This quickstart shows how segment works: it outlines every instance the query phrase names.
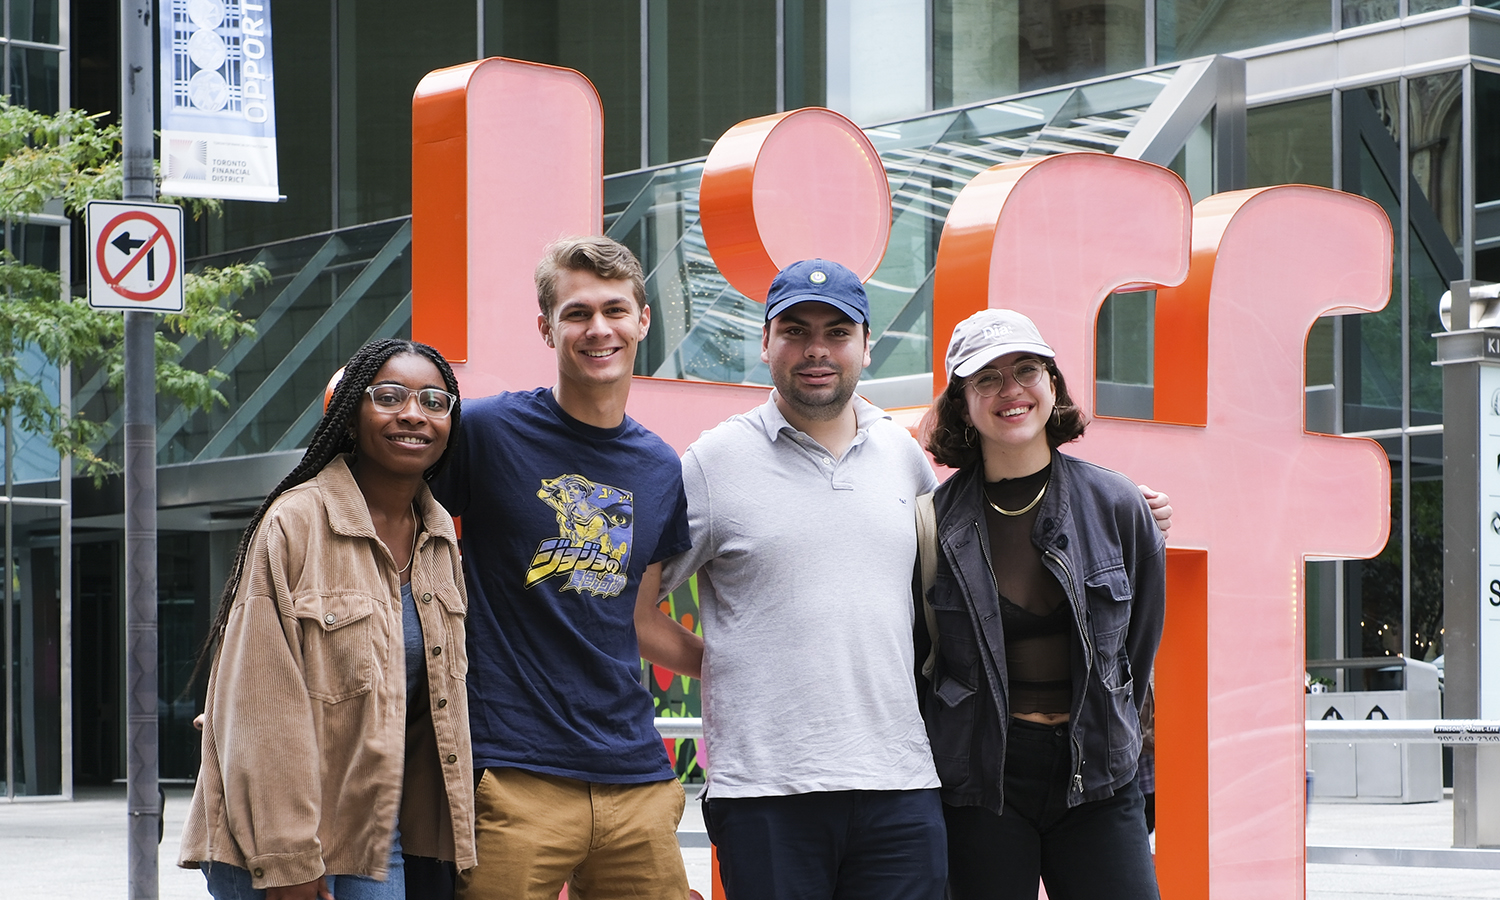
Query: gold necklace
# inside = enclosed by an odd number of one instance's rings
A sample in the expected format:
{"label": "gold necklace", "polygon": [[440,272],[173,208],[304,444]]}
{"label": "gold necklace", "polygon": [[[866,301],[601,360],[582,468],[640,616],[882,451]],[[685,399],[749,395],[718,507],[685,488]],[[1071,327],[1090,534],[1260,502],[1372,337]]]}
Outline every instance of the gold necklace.
{"label": "gold necklace", "polygon": [[1005,509],[996,504],[989,496],[987,492],[982,487],[982,494],[990,507],[999,514],[1009,517],[1017,517],[1025,514],[1037,506],[1045,494],[1050,483],[1050,477],[1035,497],[1025,507],[1014,511]]}
{"label": "gold necklace", "polygon": [[404,574],[411,566],[414,559],[419,535],[419,522],[414,505],[411,509],[413,524],[413,537],[411,554],[406,564],[398,570],[398,575]]}

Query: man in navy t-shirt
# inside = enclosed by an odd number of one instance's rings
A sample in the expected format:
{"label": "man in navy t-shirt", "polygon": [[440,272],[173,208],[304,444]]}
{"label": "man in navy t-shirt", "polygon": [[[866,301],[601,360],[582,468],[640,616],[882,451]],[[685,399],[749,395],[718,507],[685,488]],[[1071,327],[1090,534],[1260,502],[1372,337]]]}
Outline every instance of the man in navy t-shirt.
{"label": "man in navy t-shirt", "polygon": [[452,514],[463,518],[463,559],[468,590],[468,686],[476,781],[477,867],[460,878],[459,897],[489,900],[554,900],[566,881],[588,898],[686,897],[688,886],[675,833],[685,800],[653,723],[654,704],[639,680],[639,657],[697,678],[702,641],[656,609],[662,561],[690,547],[679,458],[662,440],[624,414],[638,345],[650,327],[642,271],[629,249],[603,236],[562,240],[549,247],[536,272],[541,338],[557,352],[557,385],[465,402],[462,433],[433,492]]}

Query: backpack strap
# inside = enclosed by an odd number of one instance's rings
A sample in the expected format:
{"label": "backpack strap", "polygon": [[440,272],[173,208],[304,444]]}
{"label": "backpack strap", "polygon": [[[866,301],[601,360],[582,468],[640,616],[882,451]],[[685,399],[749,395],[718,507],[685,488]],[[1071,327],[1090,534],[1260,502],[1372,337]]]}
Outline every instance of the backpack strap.
{"label": "backpack strap", "polygon": [[918,549],[921,574],[922,606],[930,640],[930,651],[921,668],[922,676],[930,680],[935,669],[939,647],[939,633],[936,617],[927,596],[935,582],[938,551],[938,539],[935,512],[932,492],[916,497],[918,536]]}

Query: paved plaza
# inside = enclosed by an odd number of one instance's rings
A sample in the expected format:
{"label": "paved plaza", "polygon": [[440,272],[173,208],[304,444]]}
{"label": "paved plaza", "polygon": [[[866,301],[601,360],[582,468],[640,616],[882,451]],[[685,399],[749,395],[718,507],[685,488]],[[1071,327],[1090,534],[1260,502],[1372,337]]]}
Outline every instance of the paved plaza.
{"label": "paved plaza", "polygon": [[[1307,900],[1449,900],[1500,897],[1500,868],[1455,868],[1453,862],[1491,863],[1488,854],[1462,857],[1451,851],[1451,799],[1435,803],[1400,805],[1314,803],[1308,818]],[[75,801],[0,802],[0,897],[51,900],[55,898],[126,898],[126,820],[124,787],[79,789]],[[163,900],[203,900],[207,897],[200,874],[175,867],[178,839],[190,794],[186,787],[168,787],[165,836],[160,849],[160,895]],[[679,834],[691,886],[710,897],[709,851],[698,804],[690,800]],[[1366,865],[1359,860],[1424,862],[1430,865]],[[1357,860],[1354,864],[1318,860]]]}

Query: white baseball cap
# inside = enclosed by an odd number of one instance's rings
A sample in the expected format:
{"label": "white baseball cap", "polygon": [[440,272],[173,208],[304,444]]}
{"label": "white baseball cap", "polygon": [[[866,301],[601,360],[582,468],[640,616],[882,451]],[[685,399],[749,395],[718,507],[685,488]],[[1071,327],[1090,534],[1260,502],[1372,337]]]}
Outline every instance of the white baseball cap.
{"label": "white baseball cap", "polygon": [[969,317],[955,327],[946,355],[945,366],[949,379],[971,375],[996,358],[1015,352],[1027,352],[1048,358],[1055,358],[1055,352],[1044,340],[1030,318],[1012,309],[983,309]]}

